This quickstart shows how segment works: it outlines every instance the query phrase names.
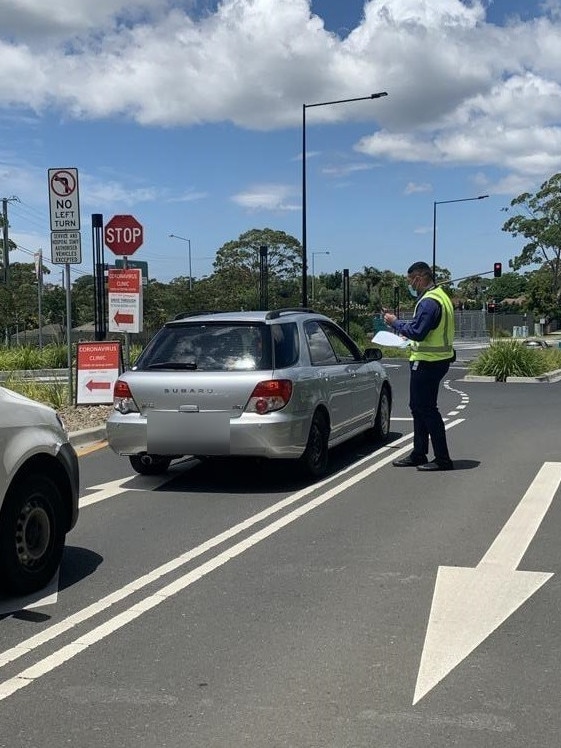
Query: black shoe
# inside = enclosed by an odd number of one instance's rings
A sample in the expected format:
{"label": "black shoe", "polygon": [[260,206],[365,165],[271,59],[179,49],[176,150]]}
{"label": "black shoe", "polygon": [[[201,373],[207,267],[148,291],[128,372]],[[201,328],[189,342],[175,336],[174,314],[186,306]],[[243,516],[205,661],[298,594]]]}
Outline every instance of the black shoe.
{"label": "black shoe", "polygon": [[398,467],[418,467],[423,465],[427,463],[427,458],[418,458],[414,456],[410,455],[409,456],[399,459],[394,460],[392,463],[393,466]]}
{"label": "black shoe", "polygon": [[421,471],[448,471],[454,469],[454,463],[450,460],[446,461],[440,460],[434,460],[417,466],[417,469]]}

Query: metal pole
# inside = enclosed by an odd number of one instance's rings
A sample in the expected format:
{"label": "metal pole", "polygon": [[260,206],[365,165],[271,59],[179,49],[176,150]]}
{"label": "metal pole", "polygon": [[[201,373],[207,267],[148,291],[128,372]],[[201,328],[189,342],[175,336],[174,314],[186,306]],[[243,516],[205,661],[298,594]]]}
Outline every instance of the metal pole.
{"label": "metal pole", "polygon": [[[124,363],[125,369],[130,369],[130,333],[126,330],[124,334],[125,339],[124,354]],[[126,271],[128,268],[128,259],[126,255],[123,258],[123,269]]]}
{"label": "metal pole", "polygon": [[433,277],[436,281],[435,272],[436,274],[436,207],[437,205],[454,203],[481,200],[489,197],[489,195],[481,195],[476,197],[437,201],[433,202],[433,246],[432,269]]}
{"label": "metal pole", "polygon": [[186,238],[172,233],[173,234],[169,234],[169,238],[175,238],[179,240],[184,241],[188,243],[188,253],[189,275],[189,290],[192,291],[192,265],[191,246],[191,242],[190,238]]}
{"label": "metal pole", "polygon": [[432,252],[432,269],[433,279],[437,278],[436,277],[436,216],[437,202],[433,202],[433,229]]}
{"label": "metal pole", "polygon": [[2,269],[3,281],[6,285],[9,280],[9,241],[8,218],[8,199],[4,197],[2,201],[3,211],[3,246],[2,255],[3,265]]}
{"label": "metal pole", "polygon": [[42,328],[43,324],[42,315],[42,291],[43,277],[42,254],[42,249],[40,249],[38,253],[37,275],[38,285],[38,336],[39,350],[41,351],[43,347],[43,337]]}
{"label": "metal pole", "polygon": [[312,282],[311,291],[311,300],[312,304],[314,303],[315,295],[315,282],[314,277],[315,279],[315,254],[316,253],[312,252],[312,279],[311,284]]}
{"label": "metal pole", "polygon": [[72,350],[71,332],[72,328],[71,305],[70,272],[70,264],[65,262],[66,306],[66,326],[67,348],[67,364],[69,375],[68,382],[69,404],[72,405],[74,401],[73,390]]}
{"label": "metal pole", "polygon": [[307,222],[306,215],[307,207],[306,184],[306,104],[303,104],[302,109],[302,294],[301,305],[305,308],[308,302],[307,295]]}
{"label": "metal pole", "polygon": [[326,106],[337,104],[348,103],[379,98],[387,96],[387,92],[383,91],[367,96],[309,104],[302,104],[302,276],[301,303],[302,307],[306,307],[308,302],[307,279],[307,221],[306,210],[307,206],[306,185],[306,108]]}

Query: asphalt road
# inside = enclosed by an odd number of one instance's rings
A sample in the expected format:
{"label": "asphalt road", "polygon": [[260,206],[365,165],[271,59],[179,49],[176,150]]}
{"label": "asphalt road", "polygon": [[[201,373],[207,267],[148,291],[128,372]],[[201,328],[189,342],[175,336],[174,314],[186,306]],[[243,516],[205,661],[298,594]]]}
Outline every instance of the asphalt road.
{"label": "asphalt road", "polygon": [[454,367],[440,399],[456,471],[433,474],[391,467],[394,456],[410,451],[411,427],[407,405],[407,364],[396,362],[390,369],[395,395],[391,443],[382,449],[361,439],[332,453],[332,474],[312,487],[297,481],[286,466],[183,461],[162,478],[134,476],[127,462],[103,447],[81,457],[82,507],[78,525],[69,536],[60,576],[38,601],[0,600],[0,746],[76,746],[102,748],[344,748],[555,747],[559,745],[560,641],[561,598],[559,538],[561,530],[560,384],[510,384],[462,382],[465,369]]}

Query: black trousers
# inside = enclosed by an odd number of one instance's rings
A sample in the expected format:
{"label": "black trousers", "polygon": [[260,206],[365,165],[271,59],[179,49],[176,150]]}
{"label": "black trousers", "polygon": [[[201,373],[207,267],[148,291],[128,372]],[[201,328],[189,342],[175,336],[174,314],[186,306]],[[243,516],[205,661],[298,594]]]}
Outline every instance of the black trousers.
{"label": "black trousers", "polygon": [[427,456],[429,447],[429,436],[433,448],[434,458],[438,461],[450,461],[447,444],[444,423],[437,405],[437,399],[440,383],[449,370],[450,363],[446,361],[429,362],[425,361],[410,362],[410,407],[413,418],[414,430],[414,438],[412,455],[416,458],[422,458]]}

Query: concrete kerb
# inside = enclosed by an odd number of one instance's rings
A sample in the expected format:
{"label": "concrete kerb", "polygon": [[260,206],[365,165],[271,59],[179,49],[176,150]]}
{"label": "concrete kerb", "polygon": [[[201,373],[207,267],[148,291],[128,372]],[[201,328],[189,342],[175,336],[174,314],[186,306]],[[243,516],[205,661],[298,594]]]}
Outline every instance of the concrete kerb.
{"label": "concrete kerb", "polygon": [[72,445],[76,448],[82,447],[106,440],[106,429],[105,425],[100,426],[69,433],[69,439]]}
{"label": "concrete kerb", "polygon": [[[561,381],[561,368],[535,377],[509,376],[506,378],[506,383],[552,383]],[[493,382],[497,381],[496,377],[492,376],[476,375],[467,374],[463,378],[457,381],[472,382]],[[504,384],[505,382],[500,382]]]}

